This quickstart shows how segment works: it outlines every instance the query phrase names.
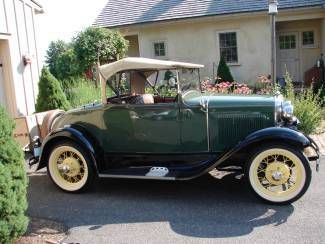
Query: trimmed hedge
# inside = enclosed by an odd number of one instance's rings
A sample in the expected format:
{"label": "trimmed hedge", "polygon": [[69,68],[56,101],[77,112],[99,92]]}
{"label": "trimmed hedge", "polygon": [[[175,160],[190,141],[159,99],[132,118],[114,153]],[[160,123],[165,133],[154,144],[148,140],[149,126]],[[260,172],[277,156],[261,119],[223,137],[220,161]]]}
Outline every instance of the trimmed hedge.
{"label": "trimmed hedge", "polygon": [[[218,78],[221,79],[221,82],[233,82],[234,80],[234,79],[229,68],[229,67],[226,62],[223,56],[222,56],[219,62],[217,73]],[[219,82],[217,79],[217,83]]]}
{"label": "trimmed hedge", "polygon": [[39,93],[37,99],[36,110],[37,112],[41,112],[56,109],[60,109],[67,110],[71,107],[62,89],[59,81],[50,73],[48,69],[44,67],[42,71],[39,83]]}
{"label": "trimmed hedge", "polygon": [[25,233],[28,223],[28,218],[24,215],[27,208],[27,179],[24,164],[23,152],[18,144],[13,140],[12,133],[14,126],[13,121],[8,116],[2,107],[0,105],[0,243],[3,244],[12,243],[14,239]]}

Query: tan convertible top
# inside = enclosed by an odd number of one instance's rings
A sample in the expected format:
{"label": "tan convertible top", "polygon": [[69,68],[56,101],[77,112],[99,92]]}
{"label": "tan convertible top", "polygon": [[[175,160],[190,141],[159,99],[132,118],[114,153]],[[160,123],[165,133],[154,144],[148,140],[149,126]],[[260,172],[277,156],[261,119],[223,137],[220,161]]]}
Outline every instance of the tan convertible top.
{"label": "tan convertible top", "polygon": [[101,91],[102,103],[106,103],[106,81],[113,75],[121,71],[130,70],[163,70],[170,69],[187,68],[192,69],[199,68],[203,68],[204,65],[181,62],[151,59],[147,58],[135,57],[128,57],[112,63],[103,65],[99,67],[101,78]]}
{"label": "tan convertible top", "polygon": [[144,69],[153,70],[171,69],[182,68],[202,68],[205,66],[204,65],[188,63],[182,62],[170,61],[151,59],[147,58],[135,57],[128,57],[112,63],[100,66],[100,72],[104,79],[105,80],[109,79],[111,76],[118,72],[126,70],[146,70]]}

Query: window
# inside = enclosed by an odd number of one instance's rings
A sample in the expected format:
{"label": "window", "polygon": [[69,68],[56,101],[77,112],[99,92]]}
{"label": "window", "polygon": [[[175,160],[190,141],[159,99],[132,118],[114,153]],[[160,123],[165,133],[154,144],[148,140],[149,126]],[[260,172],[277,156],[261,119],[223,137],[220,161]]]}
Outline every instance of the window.
{"label": "window", "polygon": [[220,52],[220,56],[224,58],[227,63],[237,63],[238,61],[237,39],[237,33],[235,32],[229,32],[225,33],[219,33],[219,40]]}
{"label": "window", "polygon": [[157,57],[163,57],[167,56],[166,43],[165,41],[156,41],[158,42],[154,42],[153,47],[154,45],[154,56]]}
{"label": "window", "polygon": [[281,35],[283,36],[279,36],[279,42],[280,48],[281,50],[286,49],[296,49],[296,35]]}
{"label": "window", "polygon": [[304,46],[314,46],[314,32],[312,31],[306,31],[302,33],[303,45]]}

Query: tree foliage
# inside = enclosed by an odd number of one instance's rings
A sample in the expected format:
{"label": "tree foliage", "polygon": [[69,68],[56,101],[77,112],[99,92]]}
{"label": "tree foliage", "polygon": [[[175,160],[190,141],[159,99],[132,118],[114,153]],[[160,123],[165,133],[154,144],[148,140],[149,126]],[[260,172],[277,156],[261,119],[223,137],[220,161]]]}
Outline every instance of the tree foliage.
{"label": "tree foliage", "polygon": [[222,82],[223,81],[233,82],[234,80],[230,70],[223,56],[222,56],[219,62],[217,73],[218,78],[220,78]]}
{"label": "tree foliage", "polygon": [[84,31],[80,32],[74,40],[74,47],[75,53],[81,66],[83,70],[87,70],[97,63],[98,59],[101,64],[116,60],[120,57],[124,56],[126,52],[128,47],[128,43],[119,32],[110,30],[105,28],[101,28],[89,27]]}
{"label": "tree foliage", "polygon": [[36,111],[39,112],[55,109],[62,109],[66,110],[69,109],[70,105],[62,89],[58,80],[50,73],[48,69],[44,67],[42,70],[41,77],[39,83],[39,93],[37,98]]}
{"label": "tree foliage", "polygon": [[27,208],[26,190],[27,186],[27,179],[25,169],[23,164],[24,160],[22,151],[19,146],[12,137],[12,133],[14,126],[13,121],[8,116],[2,107],[0,105],[0,243],[2,244],[12,243],[14,239],[25,233],[28,223],[28,218],[24,215]]}
{"label": "tree foliage", "polygon": [[50,72],[59,80],[64,79],[68,79],[75,76],[82,74],[83,70],[80,69],[79,63],[73,49],[73,43],[66,43],[61,40],[55,42],[51,42],[47,51],[46,62],[48,66]]}

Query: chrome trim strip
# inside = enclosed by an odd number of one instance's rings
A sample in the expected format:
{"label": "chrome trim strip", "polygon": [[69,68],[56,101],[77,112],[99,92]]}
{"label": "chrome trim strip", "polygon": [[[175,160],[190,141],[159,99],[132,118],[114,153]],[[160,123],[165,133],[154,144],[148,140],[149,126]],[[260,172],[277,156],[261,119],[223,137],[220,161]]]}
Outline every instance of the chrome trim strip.
{"label": "chrome trim strip", "polygon": [[99,174],[97,175],[101,178],[118,178],[135,179],[142,179],[159,180],[176,180],[176,178],[174,177],[162,177],[146,176],[142,176],[126,175],[119,175],[103,174]]}
{"label": "chrome trim strip", "polygon": [[208,150],[210,153],[210,140],[209,125],[209,100],[207,97],[206,104],[206,120],[207,134],[207,138]]}

